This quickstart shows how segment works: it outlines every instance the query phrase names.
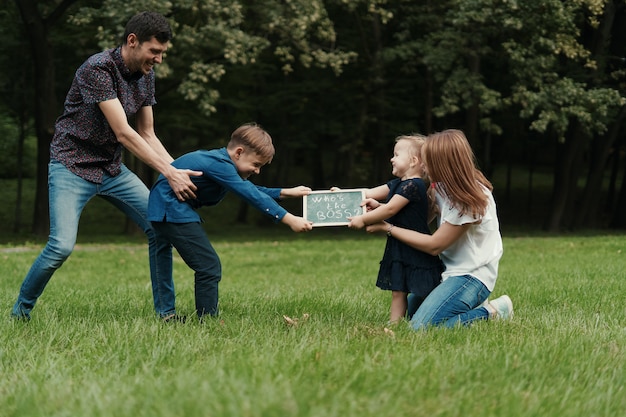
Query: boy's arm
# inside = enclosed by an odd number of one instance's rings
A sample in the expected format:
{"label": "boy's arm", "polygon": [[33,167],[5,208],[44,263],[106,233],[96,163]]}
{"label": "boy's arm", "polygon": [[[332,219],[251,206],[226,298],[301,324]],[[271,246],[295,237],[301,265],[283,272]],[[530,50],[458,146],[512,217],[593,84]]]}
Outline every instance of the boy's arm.
{"label": "boy's arm", "polygon": [[312,190],[308,187],[304,186],[297,186],[297,187],[281,189],[280,194],[280,198],[298,197],[302,197],[310,194]]}
{"label": "boy's arm", "polygon": [[281,222],[289,226],[293,232],[301,232],[308,231],[312,230],[312,222],[305,220],[304,218],[293,215],[290,213],[286,213],[284,217],[282,218]]}
{"label": "boy's arm", "polygon": [[[303,232],[312,230],[313,225],[312,221],[308,221],[301,217],[296,216],[288,212],[286,212],[280,221],[290,227],[293,232]],[[278,199],[289,197],[299,197],[310,194],[311,190],[309,187],[303,186],[297,186],[297,187],[281,189],[279,191]],[[267,188],[262,186],[256,185],[256,189],[261,192],[272,198],[276,198],[276,188]]]}

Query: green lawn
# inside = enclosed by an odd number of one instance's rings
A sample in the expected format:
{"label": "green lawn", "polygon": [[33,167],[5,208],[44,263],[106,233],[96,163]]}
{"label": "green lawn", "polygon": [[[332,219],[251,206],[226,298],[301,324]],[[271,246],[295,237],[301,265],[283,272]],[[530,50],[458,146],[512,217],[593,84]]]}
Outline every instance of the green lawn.
{"label": "green lawn", "polygon": [[[493,296],[509,293],[515,305],[515,318],[505,322],[482,322],[470,328],[438,329],[417,333],[402,325],[385,332],[391,294],[378,290],[374,284],[385,238],[356,231],[320,229],[301,235],[288,233],[282,224],[265,229],[239,228],[231,239],[227,231],[215,232],[213,242],[223,261],[224,278],[220,287],[221,318],[201,324],[192,319],[187,324],[163,325],[153,315],[145,244],[138,240],[115,243],[90,243],[84,237],[66,264],[55,274],[28,323],[9,320],[9,312],[22,279],[41,247],[40,243],[6,245],[0,249],[2,269],[0,335],[0,416],[441,416],[623,416],[626,409],[626,238],[625,234],[547,237],[504,236],[505,252],[500,268],[500,277]],[[179,312],[193,313],[193,274],[177,257],[175,267]],[[284,324],[283,314],[300,321],[292,328]]]}

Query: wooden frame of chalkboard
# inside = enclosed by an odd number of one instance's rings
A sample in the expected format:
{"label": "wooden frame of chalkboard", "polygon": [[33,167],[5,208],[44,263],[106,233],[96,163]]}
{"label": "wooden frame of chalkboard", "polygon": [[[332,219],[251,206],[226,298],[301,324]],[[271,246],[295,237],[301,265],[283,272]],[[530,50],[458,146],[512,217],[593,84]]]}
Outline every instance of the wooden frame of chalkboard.
{"label": "wooden frame of chalkboard", "polygon": [[313,227],[332,226],[346,226],[349,222],[348,217],[360,215],[365,213],[365,207],[360,206],[365,197],[365,189],[343,189],[336,191],[313,191],[308,195],[303,197],[303,217],[307,220],[313,222]]}

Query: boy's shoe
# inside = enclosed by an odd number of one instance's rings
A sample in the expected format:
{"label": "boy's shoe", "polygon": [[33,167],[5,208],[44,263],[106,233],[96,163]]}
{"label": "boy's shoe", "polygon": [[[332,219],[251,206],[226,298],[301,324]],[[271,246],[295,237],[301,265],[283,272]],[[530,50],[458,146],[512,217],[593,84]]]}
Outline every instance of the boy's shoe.
{"label": "boy's shoe", "polygon": [[11,313],[11,317],[15,320],[24,321],[30,321],[31,318],[29,313],[25,311],[24,310],[20,304],[16,303],[16,304],[12,309]]}
{"label": "boy's shoe", "polygon": [[31,318],[29,314],[16,314],[12,313],[11,315],[12,319],[16,320],[17,321],[30,321],[31,319]]}
{"label": "boy's shoe", "polygon": [[498,319],[505,320],[511,318],[513,315],[513,305],[511,300],[509,296],[504,295],[489,302],[488,309],[490,312],[490,319]]}

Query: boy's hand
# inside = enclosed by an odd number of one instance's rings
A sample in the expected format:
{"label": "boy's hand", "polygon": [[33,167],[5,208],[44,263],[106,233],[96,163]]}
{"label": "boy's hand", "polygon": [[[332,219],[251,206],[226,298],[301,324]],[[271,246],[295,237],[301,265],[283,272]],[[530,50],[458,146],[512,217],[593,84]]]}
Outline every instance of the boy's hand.
{"label": "boy's hand", "polygon": [[362,218],[362,216],[355,216],[353,217],[349,217],[349,222],[348,227],[352,229],[361,229],[366,226]]}
{"label": "boy's hand", "polygon": [[301,197],[310,194],[312,190],[308,187],[304,186],[299,186],[295,187],[286,189],[282,189],[280,195],[282,197]]}
{"label": "boy's hand", "polygon": [[336,192],[341,190],[341,188],[334,186],[330,188],[331,193],[332,192]]}
{"label": "boy's hand", "polygon": [[289,213],[288,213],[283,217],[282,222],[290,227],[292,231],[297,232],[303,232],[312,230],[312,222],[308,221],[301,217],[295,216]]}

